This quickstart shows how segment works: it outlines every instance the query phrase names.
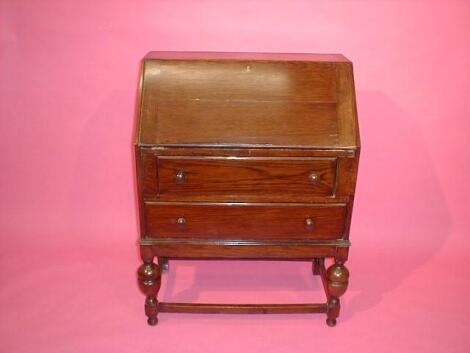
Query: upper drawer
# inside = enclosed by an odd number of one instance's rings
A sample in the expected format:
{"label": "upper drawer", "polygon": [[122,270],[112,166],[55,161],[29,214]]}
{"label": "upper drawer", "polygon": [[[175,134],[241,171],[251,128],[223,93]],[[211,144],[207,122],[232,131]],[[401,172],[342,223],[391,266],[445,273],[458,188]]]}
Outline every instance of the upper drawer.
{"label": "upper drawer", "polygon": [[336,172],[336,158],[237,158],[215,157],[158,157],[158,189],[161,197],[196,196],[242,196],[247,195],[278,196],[301,195],[332,196],[334,191]]}

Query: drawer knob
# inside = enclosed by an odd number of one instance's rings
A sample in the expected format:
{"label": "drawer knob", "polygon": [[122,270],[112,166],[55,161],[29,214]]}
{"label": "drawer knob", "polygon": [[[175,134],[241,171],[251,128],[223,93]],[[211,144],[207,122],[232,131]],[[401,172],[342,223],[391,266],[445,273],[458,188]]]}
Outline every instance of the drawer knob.
{"label": "drawer knob", "polygon": [[186,179],[186,173],[185,175],[184,171],[180,170],[181,171],[178,171],[175,177],[176,178],[176,182],[179,183],[184,183]]}
{"label": "drawer knob", "polygon": [[309,218],[305,219],[305,227],[308,229],[313,229],[315,224],[314,220],[312,218]]}
{"label": "drawer knob", "polygon": [[315,184],[319,182],[320,181],[320,177],[317,173],[313,172],[312,171],[309,175],[309,179],[311,183]]}
{"label": "drawer knob", "polygon": [[186,219],[183,217],[179,217],[178,219],[177,217],[176,223],[178,226],[183,227],[186,225]]}

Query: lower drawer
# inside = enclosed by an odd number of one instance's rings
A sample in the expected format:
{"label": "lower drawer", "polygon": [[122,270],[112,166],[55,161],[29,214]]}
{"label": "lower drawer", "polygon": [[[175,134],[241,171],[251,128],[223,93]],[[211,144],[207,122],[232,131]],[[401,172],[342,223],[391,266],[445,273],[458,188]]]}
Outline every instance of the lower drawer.
{"label": "lower drawer", "polygon": [[307,204],[238,204],[224,203],[220,204],[206,203],[162,203],[149,203],[145,205],[146,235],[150,237],[185,238],[253,239],[337,239],[342,238],[346,216],[346,204],[328,204],[315,205]]}

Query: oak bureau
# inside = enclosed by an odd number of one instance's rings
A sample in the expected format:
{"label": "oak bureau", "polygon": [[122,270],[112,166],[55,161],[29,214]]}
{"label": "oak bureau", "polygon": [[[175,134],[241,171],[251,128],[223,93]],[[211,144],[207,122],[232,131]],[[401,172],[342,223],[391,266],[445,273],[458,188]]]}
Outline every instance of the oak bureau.
{"label": "oak bureau", "polygon": [[[349,249],[349,231],[353,205],[360,148],[352,65],[343,55],[300,54],[191,52],[150,52],[142,61],[135,150],[140,220],[140,251],[143,263],[138,270],[139,285],[145,296],[145,311],[149,325],[156,325],[158,312],[234,313],[326,313],[327,325],[334,326],[340,310],[340,296],[345,294],[350,274],[345,266]],[[216,304],[159,302],[157,296],[160,288],[162,271],[168,269],[168,260],[177,259],[284,259],[312,261],[312,272],[322,279],[326,295],[326,303],[284,304]],[[325,265],[325,258],[334,260],[330,266]]]}

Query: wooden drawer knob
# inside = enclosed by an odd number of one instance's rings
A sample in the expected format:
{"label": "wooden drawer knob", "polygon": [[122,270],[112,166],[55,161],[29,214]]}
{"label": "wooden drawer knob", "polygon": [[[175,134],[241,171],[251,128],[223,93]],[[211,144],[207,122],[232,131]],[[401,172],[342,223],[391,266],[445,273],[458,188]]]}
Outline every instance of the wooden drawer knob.
{"label": "wooden drawer knob", "polygon": [[309,179],[311,183],[315,184],[319,182],[320,181],[320,177],[317,173],[313,172],[312,171],[309,175]]}
{"label": "wooden drawer knob", "polygon": [[179,217],[178,219],[177,217],[176,223],[178,226],[183,227],[186,225],[186,219],[183,217]]}
{"label": "wooden drawer knob", "polygon": [[313,229],[315,224],[314,220],[311,218],[306,218],[305,221],[305,227],[308,229]]}
{"label": "wooden drawer knob", "polygon": [[184,171],[180,170],[181,171],[178,171],[175,177],[177,183],[184,183],[186,180],[186,173],[185,175]]}

